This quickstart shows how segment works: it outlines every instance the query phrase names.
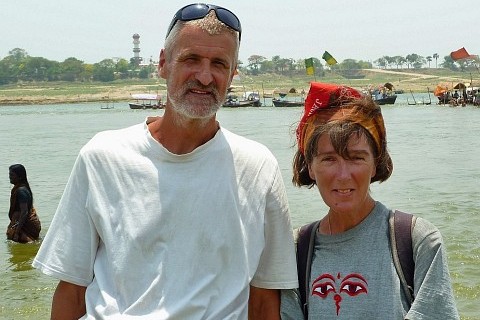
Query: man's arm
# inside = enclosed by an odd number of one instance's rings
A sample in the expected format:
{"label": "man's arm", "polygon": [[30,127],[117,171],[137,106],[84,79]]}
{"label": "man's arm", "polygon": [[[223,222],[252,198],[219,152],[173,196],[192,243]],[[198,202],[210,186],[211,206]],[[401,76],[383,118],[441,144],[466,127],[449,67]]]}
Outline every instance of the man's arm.
{"label": "man's arm", "polygon": [[249,307],[248,316],[249,320],[280,320],[280,290],[274,289],[266,289],[250,286]]}
{"label": "man's arm", "polygon": [[76,285],[68,282],[60,281],[57,287],[53,296],[51,315],[51,320],[66,320],[73,319],[77,320],[86,314],[85,295],[86,287]]}

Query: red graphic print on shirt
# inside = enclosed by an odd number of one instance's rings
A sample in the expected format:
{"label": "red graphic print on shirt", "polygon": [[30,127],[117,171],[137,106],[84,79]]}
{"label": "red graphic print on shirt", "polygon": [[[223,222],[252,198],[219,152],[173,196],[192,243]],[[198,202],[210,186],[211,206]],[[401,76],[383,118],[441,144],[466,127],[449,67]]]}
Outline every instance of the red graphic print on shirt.
{"label": "red graphic print on shirt", "polygon": [[325,300],[331,293],[333,296],[333,301],[335,305],[337,317],[339,315],[341,302],[345,294],[351,297],[354,297],[363,293],[368,294],[368,284],[364,277],[359,274],[353,273],[342,278],[341,274],[339,272],[336,277],[335,277],[330,274],[323,274],[313,281],[312,288],[312,296],[317,296]]}

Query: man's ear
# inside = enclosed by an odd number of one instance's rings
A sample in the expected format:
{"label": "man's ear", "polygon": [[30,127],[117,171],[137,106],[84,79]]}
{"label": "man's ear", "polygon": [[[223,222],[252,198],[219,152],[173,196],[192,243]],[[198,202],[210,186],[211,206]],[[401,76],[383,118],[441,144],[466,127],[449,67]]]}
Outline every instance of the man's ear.
{"label": "man's ear", "polygon": [[158,74],[159,78],[167,79],[166,78],[167,74],[167,71],[165,67],[166,62],[165,55],[165,49],[162,49],[160,53],[158,68]]}
{"label": "man's ear", "polygon": [[230,76],[229,82],[229,86],[230,86],[233,80],[234,76],[238,74],[238,64],[236,64],[233,70],[233,71]]}

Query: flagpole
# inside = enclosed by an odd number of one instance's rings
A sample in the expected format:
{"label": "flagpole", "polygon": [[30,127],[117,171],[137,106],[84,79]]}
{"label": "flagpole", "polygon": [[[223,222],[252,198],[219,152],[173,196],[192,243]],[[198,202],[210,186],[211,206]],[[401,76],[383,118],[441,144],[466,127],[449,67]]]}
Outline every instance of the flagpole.
{"label": "flagpole", "polygon": [[263,80],[261,84],[262,86],[262,93],[264,104],[262,105],[266,106],[265,93],[263,82]]}

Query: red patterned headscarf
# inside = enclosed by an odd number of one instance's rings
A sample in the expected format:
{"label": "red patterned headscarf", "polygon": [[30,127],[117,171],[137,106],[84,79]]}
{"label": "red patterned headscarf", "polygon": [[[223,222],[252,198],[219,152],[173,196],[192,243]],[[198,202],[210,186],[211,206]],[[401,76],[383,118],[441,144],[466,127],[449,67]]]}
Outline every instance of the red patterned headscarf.
{"label": "red patterned headscarf", "polygon": [[352,122],[357,123],[363,127],[370,133],[374,140],[378,150],[382,150],[382,141],[386,136],[385,128],[381,112],[374,116],[367,115],[361,108],[357,108],[353,102],[357,99],[362,98],[362,94],[356,90],[352,88],[335,84],[312,82],[305,102],[304,113],[298,126],[296,132],[298,147],[301,153],[304,154],[306,146],[316,126],[332,121],[337,120]]}

